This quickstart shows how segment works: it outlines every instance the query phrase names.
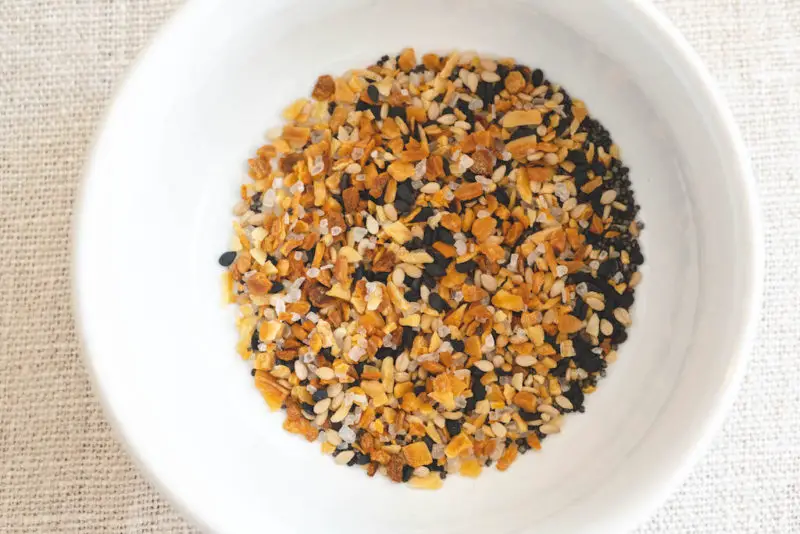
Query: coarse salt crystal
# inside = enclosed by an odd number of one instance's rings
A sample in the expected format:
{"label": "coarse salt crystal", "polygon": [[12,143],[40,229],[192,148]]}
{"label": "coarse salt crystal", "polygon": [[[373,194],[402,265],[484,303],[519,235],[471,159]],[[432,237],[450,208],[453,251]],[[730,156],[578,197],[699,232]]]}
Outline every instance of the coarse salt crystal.
{"label": "coarse salt crystal", "polygon": [[354,430],[347,426],[342,426],[339,431],[339,435],[344,442],[351,443],[355,442],[356,438],[356,434]]}
{"label": "coarse salt crystal", "polygon": [[313,177],[323,172],[325,166],[322,156],[317,156],[314,161],[313,165],[309,171]]}

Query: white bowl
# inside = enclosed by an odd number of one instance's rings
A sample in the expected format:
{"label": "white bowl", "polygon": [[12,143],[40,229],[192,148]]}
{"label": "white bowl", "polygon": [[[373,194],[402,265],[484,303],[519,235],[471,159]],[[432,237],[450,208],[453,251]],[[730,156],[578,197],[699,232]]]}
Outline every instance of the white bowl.
{"label": "white bowl", "polygon": [[[628,0],[534,1],[437,0],[306,2],[246,0],[194,0],[181,10],[133,70],[109,113],[89,162],[76,227],[75,274],[77,310],[89,365],[109,418],[156,485],[200,525],[219,532],[597,532],[619,532],[633,527],[653,511],[685,473],[729,405],[748,350],[760,294],[761,249],[753,183],[743,147],[729,115],[697,59],[677,33],[648,3]],[[247,160],[289,101],[308,94],[317,75],[360,66],[409,45],[426,50],[472,49],[539,66],[589,106],[622,147],[646,225],[642,244],[646,259],[630,337],[596,393],[587,398],[587,414],[569,416],[563,434],[548,440],[542,452],[526,454],[506,473],[489,470],[477,480],[451,477],[440,492],[416,491],[336,465],[317,448],[281,430],[282,413],[270,413],[252,384],[247,365],[234,354],[233,310],[221,307],[218,256],[229,242],[231,213]]]}

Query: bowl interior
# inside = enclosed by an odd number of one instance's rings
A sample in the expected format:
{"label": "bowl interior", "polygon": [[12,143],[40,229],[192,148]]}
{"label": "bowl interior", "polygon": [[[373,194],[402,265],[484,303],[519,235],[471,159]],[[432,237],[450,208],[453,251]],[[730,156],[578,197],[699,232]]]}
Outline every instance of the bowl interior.
{"label": "bowl interior", "polygon": [[[217,531],[346,532],[417,532],[618,531],[634,525],[658,501],[683,467],[728,391],[753,297],[752,236],[742,168],[710,94],[670,36],[634,3],[592,0],[565,2],[403,1],[283,2],[194,0],[181,12],[134,70],[113,107],[90,162],[77,228],[76,273],[78,308],[88,359],[111,417],[136,456],[165,490],[198,521]],[[359,67],[410,44],[421,51],[475,50],[541,67],[601,120],[621,147],[642,210],[645,263],[630,337],[596,393],[587,398],[587,414],[569,416],[562,434],[547,440],[542,452],[526,454],[505,474],[487,469],[477,481],[453,476],[438,493],[416,491],[334,465],[318,448],[281,430],[283,415],[270,413],[251,383],[248,364],[235,356],[234,310],[221,306],[219,256],[229,242],[231,214],[249,155],[265,141],[264,132],[278,123],[281,109],[295,98],[307,95],[317,75]]]}

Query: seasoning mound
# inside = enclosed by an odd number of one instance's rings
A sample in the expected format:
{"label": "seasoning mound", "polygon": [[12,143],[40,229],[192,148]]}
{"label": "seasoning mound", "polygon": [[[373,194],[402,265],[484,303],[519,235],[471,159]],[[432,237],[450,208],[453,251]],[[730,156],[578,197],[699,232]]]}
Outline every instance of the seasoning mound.
{"label": "seasoning mound", "polygon": [[405,49],[396,57],[385,56],[366,69],[350,71],[341,77],[319,76],[310,99],[299,99],[284,111],[285,122],[249,162],[250,181],[241,187],[241,201],[235,208],[233,246],[218,259],[225,270],[226,301],[238,305],[239,355],[253,362],[254,383],[271,409],[286,409],[285,429],[316,442],[340,464],[361,466],[371,477],[377,472],[419,488],[437,489],[448,473],[474,477],[491,464],[504,471],[521,455],[561,430],[565,413],[584,410],[584,396],[592,391],[625,340],[642,258],[637,238],[641,229],[627,171],[607,130],[589,115],[585,104],[545,78],[543,72],[508,60],[495,61],[471,54],[423,55],[419,64],[414,49]]}

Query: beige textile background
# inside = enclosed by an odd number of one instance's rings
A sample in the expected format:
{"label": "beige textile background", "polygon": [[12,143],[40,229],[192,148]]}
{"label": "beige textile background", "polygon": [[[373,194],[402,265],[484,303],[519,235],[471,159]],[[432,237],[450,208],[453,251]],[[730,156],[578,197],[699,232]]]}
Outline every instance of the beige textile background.
{"label": "beige textile background", "polygon": [[[0,532],[186,532],[194,530],[141,476],[113,436],[90,389],[79,353],[70,307],[69,228],[83,162],[93,132],[123,72],[180,0],[0,0]],[[800,532],[800,389],[797,368],[800,363],[800,195],[800,3],[796,0],[656,0],[702,56],[727,96],[752,153],[764,212],[768,256],[765,303],[758,342],[736,406],[710,449],[675,495],[639,532],[644,533],[710,532],[715,533]]]}

